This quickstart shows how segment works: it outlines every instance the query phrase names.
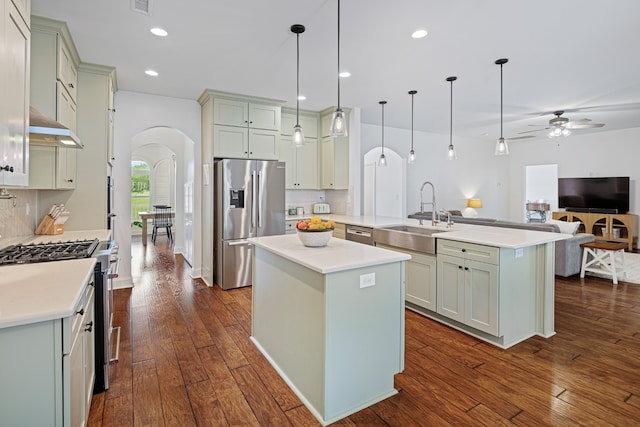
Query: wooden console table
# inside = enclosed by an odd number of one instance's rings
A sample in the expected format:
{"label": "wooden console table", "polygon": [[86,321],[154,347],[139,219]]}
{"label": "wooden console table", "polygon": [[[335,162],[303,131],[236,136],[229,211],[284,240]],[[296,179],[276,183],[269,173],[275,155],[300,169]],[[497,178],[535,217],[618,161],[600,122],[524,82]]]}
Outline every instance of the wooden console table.
{"label": "wooden console table", "polygon": [[[139,212],[139,215],[142,221],[142,242],[145,247],[147,244],[147,240],[148,228],[147,223],[149,219],[151,219],[155,218],[156,214],[156,212],[146,212],[142,211],[144,212]],[[171,218],[175,218],[175,212],[170,212],[170,214]]]}
{"label": "wooden console table", "polygon": [[552,212],[552,219],[574,222],[578,221],[582,223],[578,231],[588,233],[594,234],[596,241],[605,241],[621,243],[625,243],[628,251],[633,251],[634,247],[637,247],[638,229],[638,215],[630,214],[610,214],[594,213],[572,212]]}

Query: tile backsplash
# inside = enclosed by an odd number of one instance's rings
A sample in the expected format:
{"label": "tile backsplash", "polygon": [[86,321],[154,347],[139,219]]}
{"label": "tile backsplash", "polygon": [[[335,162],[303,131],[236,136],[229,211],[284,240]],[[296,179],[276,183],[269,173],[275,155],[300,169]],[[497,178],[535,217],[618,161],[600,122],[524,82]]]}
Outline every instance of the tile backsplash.
{"label": "tile backsplash", "polygon": [[[9,188],[6,191],[17,197],[10,199],[0,199],[0,234],[2,240],[7,239],[24,236],[29,236],[33,234],[36,227],[36,213],[37,191],[31,190],[20,190]],[[0,247],[2,242],[0,240]]]}

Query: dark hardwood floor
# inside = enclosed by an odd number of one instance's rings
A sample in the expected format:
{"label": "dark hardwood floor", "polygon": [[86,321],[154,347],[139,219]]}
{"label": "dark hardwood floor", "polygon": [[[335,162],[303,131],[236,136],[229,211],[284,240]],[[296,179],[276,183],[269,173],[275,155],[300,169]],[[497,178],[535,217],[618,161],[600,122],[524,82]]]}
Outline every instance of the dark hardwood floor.
{"label": "dark hardwood floor", "polygon": [[[622,283],[613,287],[610,279],[556,279],[556,335],[548,339],[535,337],[504,351],[411,312],[406,312],[406,370],[395,378],[398,394],[340,421],[334,425],[380,426],[488,426],[509,425],[532,426],[612,425],[623,426],[640,425],[640,285]],[[223,291],[217,287],[210,288],[188,276],[188,266],[179,255],[175,258],[163,235],[144,249],[139,240],[134,240],[133,259],[134,288],[115,291],[114,324],[122,327],[119,363],[112,365],[110,390],[93,397],[88,426],[313,426],[319,424],[249,340],[251,321],[251,288]]]}

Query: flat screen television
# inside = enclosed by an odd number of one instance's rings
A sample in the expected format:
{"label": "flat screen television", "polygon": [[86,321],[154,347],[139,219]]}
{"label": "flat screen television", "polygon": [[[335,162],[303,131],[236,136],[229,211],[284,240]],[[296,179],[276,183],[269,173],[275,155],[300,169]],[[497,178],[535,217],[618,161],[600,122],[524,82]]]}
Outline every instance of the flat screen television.
{"label": "flat screen television", "polygon": [[630,181],[629,177],[587,177],[583,178],[558,178],[558,189],[559,207],[564,208],[569,211],[580,212],[609,213],[614,213],[625,214],[629,212],[629,185]]}

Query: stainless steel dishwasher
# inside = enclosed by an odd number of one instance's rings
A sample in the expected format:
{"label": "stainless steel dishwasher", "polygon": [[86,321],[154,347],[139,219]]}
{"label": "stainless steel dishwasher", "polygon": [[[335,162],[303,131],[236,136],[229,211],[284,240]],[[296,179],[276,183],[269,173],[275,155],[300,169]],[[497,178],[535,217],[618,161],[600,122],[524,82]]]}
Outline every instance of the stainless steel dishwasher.
{"label": "stainless steel dishwasher", "polygon": [[346,240],[348,240],[370,245],[374,245],[373,233],[373,229],[369,227],[358,226],[354,225],[346,225]]}

